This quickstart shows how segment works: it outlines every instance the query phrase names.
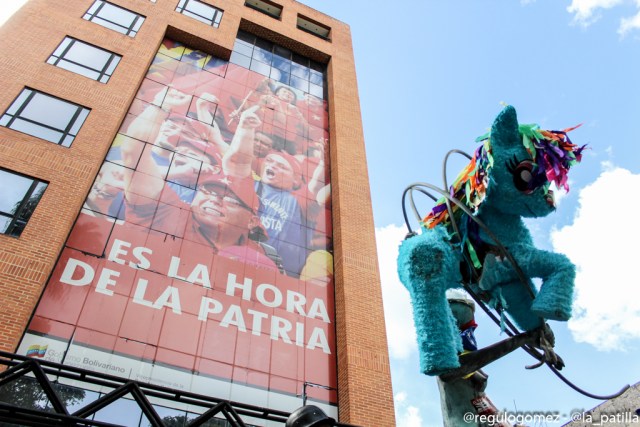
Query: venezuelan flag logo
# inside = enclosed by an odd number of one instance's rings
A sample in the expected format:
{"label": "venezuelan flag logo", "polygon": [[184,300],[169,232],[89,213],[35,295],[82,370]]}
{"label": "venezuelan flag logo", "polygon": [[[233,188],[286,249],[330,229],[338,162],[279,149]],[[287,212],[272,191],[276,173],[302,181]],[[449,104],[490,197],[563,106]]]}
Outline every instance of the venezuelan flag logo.
{"label": "venezuelan flag logo", "polygon": [[46,353],[48,346],[49,345],[45,345],[41,346],[36,344],[28,347],[26,354],[27,357],[34,357],[43,358]]}

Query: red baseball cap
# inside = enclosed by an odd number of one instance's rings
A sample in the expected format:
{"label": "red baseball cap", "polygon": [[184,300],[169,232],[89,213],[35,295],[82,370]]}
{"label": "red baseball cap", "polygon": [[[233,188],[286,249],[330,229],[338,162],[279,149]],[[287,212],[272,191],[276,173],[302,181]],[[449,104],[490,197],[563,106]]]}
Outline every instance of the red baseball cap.
{"label": "red baseball cap", "polygon": [[251,177],[239,178],[227,175],[222,172],[217,173],[205,173],[201,175],[198,184],[198,188],[209,186],[216,186],[227,189],[252,212],[257,213],[259,206],[259,202],[254,187],[254,181]]}
{"label": "red baseball cap", "polygon": [[286,152],[276,151],[271,151],[266,157],[274,155],[280,156],[282,158],[290,165],[293,170],[294,177],[299,180],[302,180],[302,166],[300,162],[297,158],[290,154]]}

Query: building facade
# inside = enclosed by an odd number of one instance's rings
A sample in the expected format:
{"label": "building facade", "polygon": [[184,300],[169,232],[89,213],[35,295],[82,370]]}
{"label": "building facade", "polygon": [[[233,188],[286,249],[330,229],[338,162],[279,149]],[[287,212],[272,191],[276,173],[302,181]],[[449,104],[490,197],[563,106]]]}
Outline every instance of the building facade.
{"label": "building facade", "polygon": [[[392,394],[363,135],[349,26],[292,0],[68,0],[31,0],[0,29],[4,42],[0,48],[0,77],[5,86],[0,103],[0,350],[173,389],[288,412],[311,402],[341,422],[365,426],[394,425]],[[160,407],[168,416],[197,416],[198,410],[179,404]],[[81,386],[84,398],[103,396],[105,387]],[[104,421],[133,423],[107,417]]]}

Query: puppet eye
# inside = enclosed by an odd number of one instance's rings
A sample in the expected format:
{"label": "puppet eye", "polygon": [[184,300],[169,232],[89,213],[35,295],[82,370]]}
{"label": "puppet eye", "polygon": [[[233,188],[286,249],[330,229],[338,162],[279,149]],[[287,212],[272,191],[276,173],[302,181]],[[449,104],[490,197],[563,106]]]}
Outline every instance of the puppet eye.
{"label": "puppet eye", "polygon": [[520,162],[513,162],[509,163],[508,168],[513,175],[514,186],[521,192],[530,193],[535,189],[533,185],[534,177],[533,172],[535,165],[531,160],[525,160]]}

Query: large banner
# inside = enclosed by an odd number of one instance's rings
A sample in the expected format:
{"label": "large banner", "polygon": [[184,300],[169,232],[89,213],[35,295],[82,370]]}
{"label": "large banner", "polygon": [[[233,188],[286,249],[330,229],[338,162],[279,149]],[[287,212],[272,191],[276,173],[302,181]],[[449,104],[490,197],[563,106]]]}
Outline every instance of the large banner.
{"label": "large banner", "polygon": [[304,382],[316,384],[305,389],[310,400],[336,415],[337,395],[335,320],[326,101],[275,79],[196,51],[166,39],[158,52],[95,181],[58,262],[19,349],[20,353],[105,373],[275,409],[292,410],[302,405],[301,395]]}

